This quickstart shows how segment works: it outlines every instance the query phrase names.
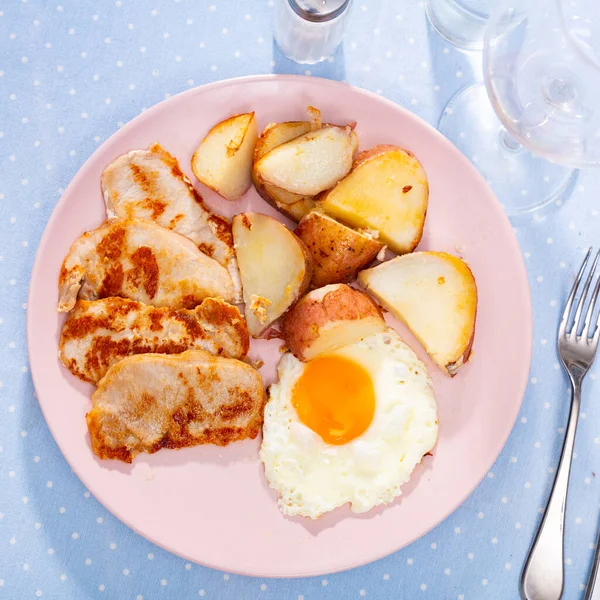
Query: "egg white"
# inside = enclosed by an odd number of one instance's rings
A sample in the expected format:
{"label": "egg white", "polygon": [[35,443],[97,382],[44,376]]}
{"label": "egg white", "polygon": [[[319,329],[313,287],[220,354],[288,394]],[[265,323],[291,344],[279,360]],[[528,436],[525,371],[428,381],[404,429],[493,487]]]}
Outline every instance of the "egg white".
{"label": "egg white", "polygon": [[376,406],[373,421],[363,434],[343,445],[326,444],[320,436],[301,422],[292,403],[292,392],[295,384],[306,366],[289,352],[283,356],[278,367],[279,381],[271,386],[264,417],[263,438],[260,454],[269,486],[280,494],[278,505],[284,514],[315,518],[349,502],[353,512],[363,513],[378,505],[391,503],[401,493],[401,486],[407,482],[424,455],[434,447],[438,433],[437,410],[430,379],[424,365],[393,330],[390,329],[330,353],[353,360],[368,371],[374,386]]}

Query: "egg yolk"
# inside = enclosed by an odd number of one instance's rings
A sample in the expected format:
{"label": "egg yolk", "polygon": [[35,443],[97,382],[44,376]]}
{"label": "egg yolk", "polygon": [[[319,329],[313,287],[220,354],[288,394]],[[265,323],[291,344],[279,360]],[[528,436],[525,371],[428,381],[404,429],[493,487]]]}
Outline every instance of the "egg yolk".
{"label": "egg yolk", "polygon": [[361,435],[369,426],[374,417],[375,407],[375,394],[373,384],[368,372],[358,363],[341,356],[322,356],[314,359],[306,364],[303,372],[293,388],[292,403],[301,422],[319,435],[327,444],[342,445]]}

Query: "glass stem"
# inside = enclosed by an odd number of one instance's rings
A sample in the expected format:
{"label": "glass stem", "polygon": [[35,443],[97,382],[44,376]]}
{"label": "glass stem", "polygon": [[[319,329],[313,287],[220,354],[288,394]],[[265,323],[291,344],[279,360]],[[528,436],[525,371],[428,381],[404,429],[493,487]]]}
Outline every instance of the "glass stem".
{"label": "glass stem", "polygon": [[498,135],[499,139],[499,143],[501,147],[509,151],[514,152],[518,152],[522,149],[522,145],[508,132],[506,128],[502,127]]}

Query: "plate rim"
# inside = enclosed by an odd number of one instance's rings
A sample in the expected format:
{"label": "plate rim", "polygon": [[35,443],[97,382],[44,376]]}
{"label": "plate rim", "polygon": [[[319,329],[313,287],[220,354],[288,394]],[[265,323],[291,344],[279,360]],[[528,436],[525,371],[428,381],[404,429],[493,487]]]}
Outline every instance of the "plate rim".
{"label": "plate rim", "polygon": [[313,570],[300,573],[275,574],[267,572],[256,572],[250,573],[206,562],[199,563],[196,558],[180,552],[145,534],[127,519],[123,518],[97,496],[88,484],[85,476],[76,471],[66,454],[49,421],[39,393],[40,384],[37,379],[32,350],[31,311],[27,310],[26,325],[26,338],[31,375],[36,397],[46,424],[63,457],[73,472],[101,505],[122,523],[146,540],[179,557],[212,569],[244,576],[264,578],[297,578],[326,575],[345,571],[375,562],[405,548],[430,532],[453,514],[478,487],[503,450],[513,430],[524,399],[528,383],[533,351],[533,310],[529,280],[522,252],[510,221],[493,191],[476,168],[461,151],[426,120],[390,99],[371,91],[343,81],[314,76],[270,73],[235,77],[195,86],[162,100],[134,117],[100,144],[78,169],[58,201],[54,206],[38,243],[30,277],[27,301],[29,307],[36,292],[36,280],[42,261],[43,250],[58,218],[59,209],[69,195],[70,189],[77,185],[87,164],[108,145],[114,143],[114,138],[126,135],[128,131],[147,119],[152,120],[155,113],[184,96],[197,94],[199,90],[205,91],[261,81],[316,81],[327,86],[349,89],[373,101],[386,104],[402,114],[406,119],[415,120],[429,131],[446,150],[456,155],[466,168],[489,190],[488,199],[497,214],[499,225],[509,233],[510,244],[520,259],[518,266],[518,276],[522,279],[527,311],[525,318],[528,327],[522,332],[527,350],[527,368],[520,386],[519,397],[510,419],[511,426],[492,452],[494,457],[481,476],[442,517],[425,530],[395,549],[386,550],[367,560],[359,559],[352,563],[326,570]]}

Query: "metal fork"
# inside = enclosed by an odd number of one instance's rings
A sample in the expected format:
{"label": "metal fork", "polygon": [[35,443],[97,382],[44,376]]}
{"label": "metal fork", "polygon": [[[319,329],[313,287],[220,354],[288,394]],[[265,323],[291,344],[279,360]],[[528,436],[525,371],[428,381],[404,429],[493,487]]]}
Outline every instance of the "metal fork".
{"label": "metal fork", "polygon": [[564,583],[564,521],[569,475],[580,408],[582,380],[594,361],[600,335],[600,330],[595,323],[593,327],[590,326],[600,288],[600,277],[595,285],[582,327],[581,318],[600,255],[596,254],[589,274],[586,280],[572,321],[571,314],[577,292],[593,248],[589,248],[569,296],[558,330],[558,354],[571,382],[572,394],[568,424],[560,460],[549,501],[526,562],[521,578],[521,597],[526,600],[560,600]]}

